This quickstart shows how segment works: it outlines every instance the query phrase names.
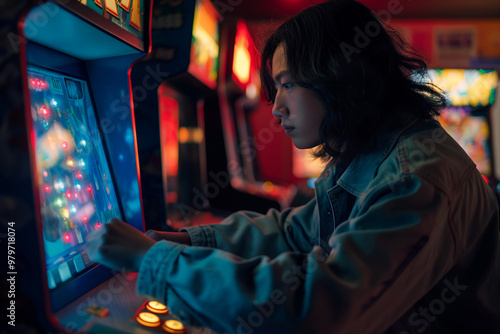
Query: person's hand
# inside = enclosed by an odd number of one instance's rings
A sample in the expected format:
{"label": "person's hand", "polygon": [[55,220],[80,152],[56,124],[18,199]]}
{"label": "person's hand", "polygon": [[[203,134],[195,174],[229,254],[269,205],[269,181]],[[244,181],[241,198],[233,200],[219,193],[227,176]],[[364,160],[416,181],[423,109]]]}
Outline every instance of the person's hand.
{"label": "person's hand", "polygon": [[113,269],[118,270],[124,269],[130,272],[138,272],[143,258],[146,252],[157,242],[133,227],[113,217],[108,223],[103,225],[101,229],[94,231],[87,236],[87,252],[91,261],[103,264]]}

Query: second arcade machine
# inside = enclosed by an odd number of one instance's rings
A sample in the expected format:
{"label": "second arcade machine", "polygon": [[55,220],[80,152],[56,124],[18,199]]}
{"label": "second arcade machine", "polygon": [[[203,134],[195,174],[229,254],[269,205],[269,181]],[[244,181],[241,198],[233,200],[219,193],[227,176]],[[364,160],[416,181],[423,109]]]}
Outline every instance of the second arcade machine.
{"label": "second arcade machine", "polygon": [[[204,115],[206,111],[205,99],[216,96],[216,91],[219,50],[219,27],[220,17],[209,0],[187,0],[174,2],[168,1],[159,1],[154,5],[152,24],[152,39],[153,47],[150,56],[135,67],[132,73],[132,81],[139,94],[134,95],[136,107],[136,120],[138,132],[138,143],[146,226],[151,229],[172,230],[201,221],[205,223],[219,222],[220,219],[209,214],[200,214],[210,206],[207,197],[211,190],[207,188],[207,181]],[[154,72],[158,83],[147,87],[147,78],[144,74]]]}
{"label": "second arcade machine", "polygon": [[438,119],[443,127],[462,147],[475,163],[486,182],[500,195],[499,176],[496,172],[497,167],[495,153],[498,133],[494,119],[499,117],[499,103],[495,100],[499,83],[499,74],[497,70],[487,69],[429,69],[428,73],[432,82],[444,91],[451,105],[441,110]]}
{"label": "second arcade machine", "polygon": [[[221,63],[218,91],[220,115],[220,120],[212,119],[209,127],[207,118],[207,143],[213,142],[213,145],[207,145],[208,166],[215,170],[224,170],[230,178],[230,186],[223,190],[222,195],[213,200],[214,204],[234,211],[243,209],[265,213],[269,208],[284,209],[290,206],[296,193],[296,187],[288,182],[279,183],[269,179],[261,173],[260,165],[266,164],[277,170],[281,170],[282,159],[277,156],[262,162],[263,152],[275,147],[273,141],[282,130],[270,114],[260,119],[260,128],[252,127],[252,123],[255,119],[255,111],[261,104],[261,89],[257,50],[245,21],[228,18],[222,27],[221,36]],[[224,142],[225,151],[219,148],[217,142]]]}

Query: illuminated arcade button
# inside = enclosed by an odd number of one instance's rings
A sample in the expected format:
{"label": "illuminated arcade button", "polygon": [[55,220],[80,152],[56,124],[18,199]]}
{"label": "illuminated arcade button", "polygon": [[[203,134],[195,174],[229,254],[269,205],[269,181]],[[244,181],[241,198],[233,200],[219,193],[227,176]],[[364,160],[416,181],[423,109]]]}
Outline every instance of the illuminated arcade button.
{"label": "illuminated arcade button", "polygon": [[162,328],[169,333],[184,333],[186,332],[184,327],[182,323],[179,321],[171,319],[170,319],[168,320],[167,320],[163,323]]}
{"label": "illuminated arcade button", "polygon": [[146,308],[152,312],[160,314],[168,313],[169,312],[167,307],[164,305],[156,301],[151,301],[146,304]]}
{"label": "illuminated arcade button", "polygon": [[147,312],[140,312],[136,318],[137,322],[144,326],[149,327],[156,327],[160,325],[160,318],[157,316],[151,313]]}

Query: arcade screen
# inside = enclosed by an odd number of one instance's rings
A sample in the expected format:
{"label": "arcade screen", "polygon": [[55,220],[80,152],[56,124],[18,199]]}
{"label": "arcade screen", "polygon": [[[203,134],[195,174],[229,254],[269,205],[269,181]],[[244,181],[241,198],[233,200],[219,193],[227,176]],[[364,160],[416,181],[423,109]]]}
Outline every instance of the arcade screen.
{"label": "arcade screen", "polygon": [[143,27],[144,5],[145,1],[141,0],[123,0],[119,1],[113,0],[77,0],[81,3],[99,14],[139,39],[143,39]]}
{"label": "arcade screen", "polygon": [[438,119],[443,127],[462,147],[476,164],[479,171],[486,176],[492,176],[492,167],[490,123],[490,109],[494,102],[496,90],[498,83],[498,72],[493,70],[471,69],[433,69],[428,72],[432,82],[444,91],[451,105],[441,110]]}
{"label": "arcade screen", "polygon": [[192,38],[191,51],[191,60],[188,71],[202,82],[211,88],[215,88],[217,77],[219,50],[219,26],[216,12],[209,2],[203,1],[197,1],[195,9]]}
{"label": "arcade screen", "polygon": [[49,289],[54,289],[82,274],[94,266],[87,257],[85,237],[93,230],[100,229],[105,222],[114,217],[122,219],[114,186],[105,154],[86,80],[35,67],[28,66],[28,80],[31,103],[31,113],[35,142],[35,154],[37,170],[46,264]]}

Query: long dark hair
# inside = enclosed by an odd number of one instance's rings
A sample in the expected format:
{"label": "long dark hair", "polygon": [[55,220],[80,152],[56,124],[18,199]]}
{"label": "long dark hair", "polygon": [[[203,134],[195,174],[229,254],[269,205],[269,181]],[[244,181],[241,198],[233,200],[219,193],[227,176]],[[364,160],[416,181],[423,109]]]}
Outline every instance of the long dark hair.
{"label": "long dark hair", "polygon": [[274,102],[276,90],[272,75],[272,58],[277,47],[283,42],[289,71],[295,83],[312,90],[323,103],[328,111],[320,127],[320,140],[322,144],[315,155],[323,160],[333,163],[352,158],[357,154],[369,149],[375,142],[378,134],[401,126],[413,118],[432,118],[439,114],[439,109],[446,105],[446,99],[436,87],[422,82],[428,68],[425,63],[401,37],[397,32],[382,21],[365,6],[353,0],[330,0],[307,9],[283,23],[267,41],[262,51],[261,62],[261,78],[266,99],[270,103]]}

